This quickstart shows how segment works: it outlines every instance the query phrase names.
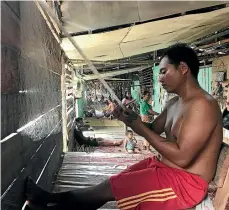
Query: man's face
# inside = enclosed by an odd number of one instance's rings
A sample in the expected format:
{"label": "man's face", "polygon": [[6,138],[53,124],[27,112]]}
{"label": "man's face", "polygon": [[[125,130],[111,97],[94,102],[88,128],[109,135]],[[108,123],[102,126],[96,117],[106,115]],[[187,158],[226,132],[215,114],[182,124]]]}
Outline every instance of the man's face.
{"label": "man's face", "polygon": [[160,79],[158,79],[164,89],[169,93],[175,93],[177,89],[178,88],[180,87],[183,80],[183,75],[180,70],[179,65],[177,69],[173,64],[171,64],[169,63],[169,59],[166,57],[164,57],[161,61],[159,67],[160,67],[159,78]]}

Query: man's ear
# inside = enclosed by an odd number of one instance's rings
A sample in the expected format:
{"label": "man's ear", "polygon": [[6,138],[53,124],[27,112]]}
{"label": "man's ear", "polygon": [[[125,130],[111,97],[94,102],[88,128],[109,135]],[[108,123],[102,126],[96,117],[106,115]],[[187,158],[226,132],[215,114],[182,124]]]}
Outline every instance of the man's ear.
{"label": "man's ear", "polygon": [[188,73],[188,69],[189,69],[188,65],[184,62],[180,62],[180,65],[179,66],[183,75]]}

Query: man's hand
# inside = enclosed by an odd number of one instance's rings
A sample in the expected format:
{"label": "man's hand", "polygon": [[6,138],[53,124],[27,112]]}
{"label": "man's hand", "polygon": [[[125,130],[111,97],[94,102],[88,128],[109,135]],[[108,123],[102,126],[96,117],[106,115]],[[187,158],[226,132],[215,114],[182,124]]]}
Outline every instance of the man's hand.
{"label": "man's hand", "polygon": [[127,109],[123,110],[122,107],[118,106],[113,112],[114,117],[123,122],[129,127],[131,127],[133,131],[141,135],[141,131],[140,127],[142,127],[139,125],[143,125],[143,121],[142,123],[141,119],[138,114],[137,114],[133,111],[131,109]]}

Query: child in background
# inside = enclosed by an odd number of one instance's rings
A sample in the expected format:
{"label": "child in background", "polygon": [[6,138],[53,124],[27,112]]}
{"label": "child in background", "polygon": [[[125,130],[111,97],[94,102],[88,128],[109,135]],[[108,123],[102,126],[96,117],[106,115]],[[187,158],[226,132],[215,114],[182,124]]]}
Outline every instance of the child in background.
{"label": "child in background", "polygon": [[126,138],[124,144],[124,150],[128,153],[134,153],[136,148],[137,149],[138,149],[138,153],[139,152],[141,151],[137,148],[137,141],[133,135],[133,131],[129,130],[127,130],[126,133]]}

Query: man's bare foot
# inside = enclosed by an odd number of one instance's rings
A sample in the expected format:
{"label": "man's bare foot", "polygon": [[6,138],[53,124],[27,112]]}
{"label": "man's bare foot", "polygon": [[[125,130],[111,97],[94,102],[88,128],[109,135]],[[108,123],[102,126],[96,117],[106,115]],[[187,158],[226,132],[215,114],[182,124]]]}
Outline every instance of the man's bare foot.
{"label": "man's bare foot", "polygon": [[49,192],[46,191],[39,186],[33,181],[31,177],[27,177],[27,178],[25,182],[25,195],[27,199],[34,202],[34,203],[38,203],[42,205],[47,205],[50,201],[51,203],[50,197],[51,197]]}
{"label": "man's bare foot", "polygon": [[52,205],[44,206],[37,204],[34,203],[28,200],[27,202],[26,200],[28,208],[30,210],[65,210],[65,207],[62,206],[62,207],[58,205]]}

